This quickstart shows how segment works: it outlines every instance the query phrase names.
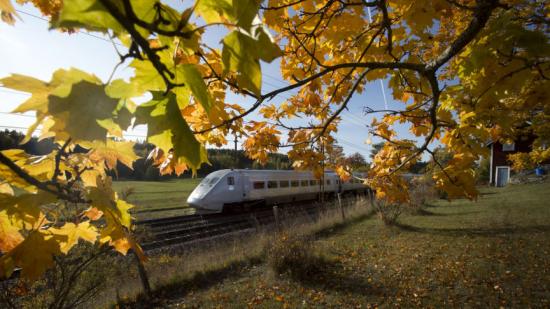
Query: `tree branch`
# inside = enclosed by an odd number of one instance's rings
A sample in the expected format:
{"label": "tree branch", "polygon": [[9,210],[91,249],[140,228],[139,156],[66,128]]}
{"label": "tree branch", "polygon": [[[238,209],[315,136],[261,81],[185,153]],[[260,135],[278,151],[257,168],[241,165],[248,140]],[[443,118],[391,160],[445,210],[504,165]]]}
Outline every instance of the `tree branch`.
{"label": "tree branch", "polygon": [[43,191],[51,193],[55,195],[59,198],[70,202],[79,203],[88,203],[91,201],[87,201],[80,198],[71,196],[61,190],[57,190],[51,187],[53,184],[50,182],[42,182],[35,178],[30,175],[1,152],[0,153],[0,163],[4,164],[18,176],[24,180],[28,183],[34,186]]}

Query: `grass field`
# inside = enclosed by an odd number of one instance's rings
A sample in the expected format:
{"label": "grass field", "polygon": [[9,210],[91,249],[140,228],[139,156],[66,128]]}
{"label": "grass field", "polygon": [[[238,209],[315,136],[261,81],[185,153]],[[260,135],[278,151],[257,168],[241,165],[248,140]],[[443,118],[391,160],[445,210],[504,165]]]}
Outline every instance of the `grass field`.
{"label": "grass field", "polygon": [[162,296],[162,306],[172,307],[239,308],[245,307],[276,308],[316,308],[419,307],[514,308],[548,308],[550,304],[550,183],[510,186],[506,188],[484,188],[478,202],[463,200],[449,202],[441,200],[433,202],[420,213],[402,215],[397,226],[389,227],[383,225],[375,216],[327,230],[315,235],[314,248],[324,262],[319,271],[307,278],[295,279],[287,275],[275,275],[264,262],[256,263],[234,269],[203,274],[201,284],[181,282],[179,290],[176,278],[169,287],[157,287],[157,293]]}
{"label": "grass field", "polygon": [[192,210],[187,207],[186,201],[188,196],[201,180],[196,178],[194,179],[179,179],[159,182],[143,181],[115,181],[113,184],[114,189],[119,193],[130,188],[134,191],[127,199],[136,206],[134,212],[138,218],[152,218],[176,215],[188,213]]}

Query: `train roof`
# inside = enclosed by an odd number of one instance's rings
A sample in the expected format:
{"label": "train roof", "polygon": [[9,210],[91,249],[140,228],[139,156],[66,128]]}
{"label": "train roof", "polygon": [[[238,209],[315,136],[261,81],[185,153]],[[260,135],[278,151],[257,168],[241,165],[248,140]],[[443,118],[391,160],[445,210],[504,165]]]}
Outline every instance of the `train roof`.
{"label": "train roof", "polygon": [[[287,170],[272,170],[262,169],[264,170],[256,169],[223,169],[223,170],[219,170],[215,172],[221,172],[223,171],[224,174],[233,171],[249,173],[278,173],[282,174],[287,173],[297,173],[308,174],[312,174],[312,171],[307,171]],[[325,171],[325,174],[337,174],[333,171]]]}

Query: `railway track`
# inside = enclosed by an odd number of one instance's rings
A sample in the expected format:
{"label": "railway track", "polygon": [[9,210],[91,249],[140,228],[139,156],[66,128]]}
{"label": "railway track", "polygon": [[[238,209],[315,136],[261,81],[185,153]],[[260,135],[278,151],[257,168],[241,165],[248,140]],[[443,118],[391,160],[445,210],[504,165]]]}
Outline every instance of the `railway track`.
{"label": "railway track", "polygon": [[[221,214],[193,215],[179,216],[167,218],[142,220],[136,222],[139,228],[147,233],[148,237],[141,244],[144,250],[148,251],[175,245],[179,245],[198,240],[203,240],[232,233],[257,230],[261,228],[272,228],[275,224],[275,219],[272,207],[251,212],[238,214]],[[283,206],[279,206],[279,219],[282,223],[286,222],[290,219],[303,219],[309,217],[310,221],[315,221],[321,210],[317,203],[307,203],[299,206],[293,205]],[[349,201],[345,201],[344,205],[349,204]]]}

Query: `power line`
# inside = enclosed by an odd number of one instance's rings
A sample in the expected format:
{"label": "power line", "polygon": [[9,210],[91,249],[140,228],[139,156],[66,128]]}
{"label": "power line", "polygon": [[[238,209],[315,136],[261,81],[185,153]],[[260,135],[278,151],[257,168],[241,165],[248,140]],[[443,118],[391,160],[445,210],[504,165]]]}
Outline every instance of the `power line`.
{"label": "power line", "polygon": [[[385,110],[388,110],[387,98],[386,97],[383,81],[381,80],[380,79],[380,84],[383,97],[384,102]],[[367,7],[368,13],[369,23],[372,23],[372,17],[370,9],[370,7]]]}
{"label": "power line", "polygon": [[[109,39],[86,32],[77,31],[78,34],[83,34],[112,44],[114,44],[121,47],[125,47],[125,46],[119,43],[113,41]],[[41,20],[49,23],[49,20],[43,17],[27,12],[17,9],[16,10],[17,12],[22,14],[25,15]]]}
{"label": "power line", "polygon": [[31,115],[24,114],[20,114],[8,112],[0,112],[0,114],[8,115],[11,116],[15,116],[31,118],[36,118],[35,116]]}
{"label": "power line", "polygon": [[[357,125],[362,127],[365,125],[360,118],[350,113],[348,114],[346,120],[353,125]],[[124,46],[114,41],[98,36],[88,32],[80,32],[79,30],[78,34],[83,34],[96,39],[102,40],[102,41],[120,46]],[[265,73],[262,75],[280,84],[284,87],[290,85],[289,83],[283,80]],[[15,10],[19,13],[47,22],[49,22],[49,20],[43,17],[21,10]],[[0,86],[7,89],[1,89],[0,90],[2,92],[13,94],[29,96],[28,93],[10,90],[5,90],[10,89],[3,86]],[[25,117],[36,118],[33,116],[29,115],[6,113],[8,112],[0,112],[2,114],[6,114]],[[281,87],[265,80],[262,82],[276,89]],[[138,137],[147,137],[141,135],[123,134],[127,136]],[[279,94],[279,96],[287,100],[291,98],[287,95],[283,95]],[[341,115],[343,120],[345,115]],[[28,129],[26,128],[20,127],[20,129]]]}
{"label": "power line", "polygon": [[371,152],[368,149],[351,142],[346,140],[342,138],[337,138],[337,141],[342,144],[349,147],[353,148],[361,152]]}
{"label": "power line", "polygon": [[[26,127],[12,126],[8,126],[0,125],[0,128],[10,129],[23,130],[28,130],[28,128]],[[37,130],[39,130],[38,128]]]}
{"label": "power line", "polygon": [[8,93],[13,94],[29,96],[31,95],[28,93],[22,92],[20,91],[8,90],[12,88],[8,88],[4,86],[0,86],[0,88],[4,88],[2,89],[0,89],[0,92]]}

